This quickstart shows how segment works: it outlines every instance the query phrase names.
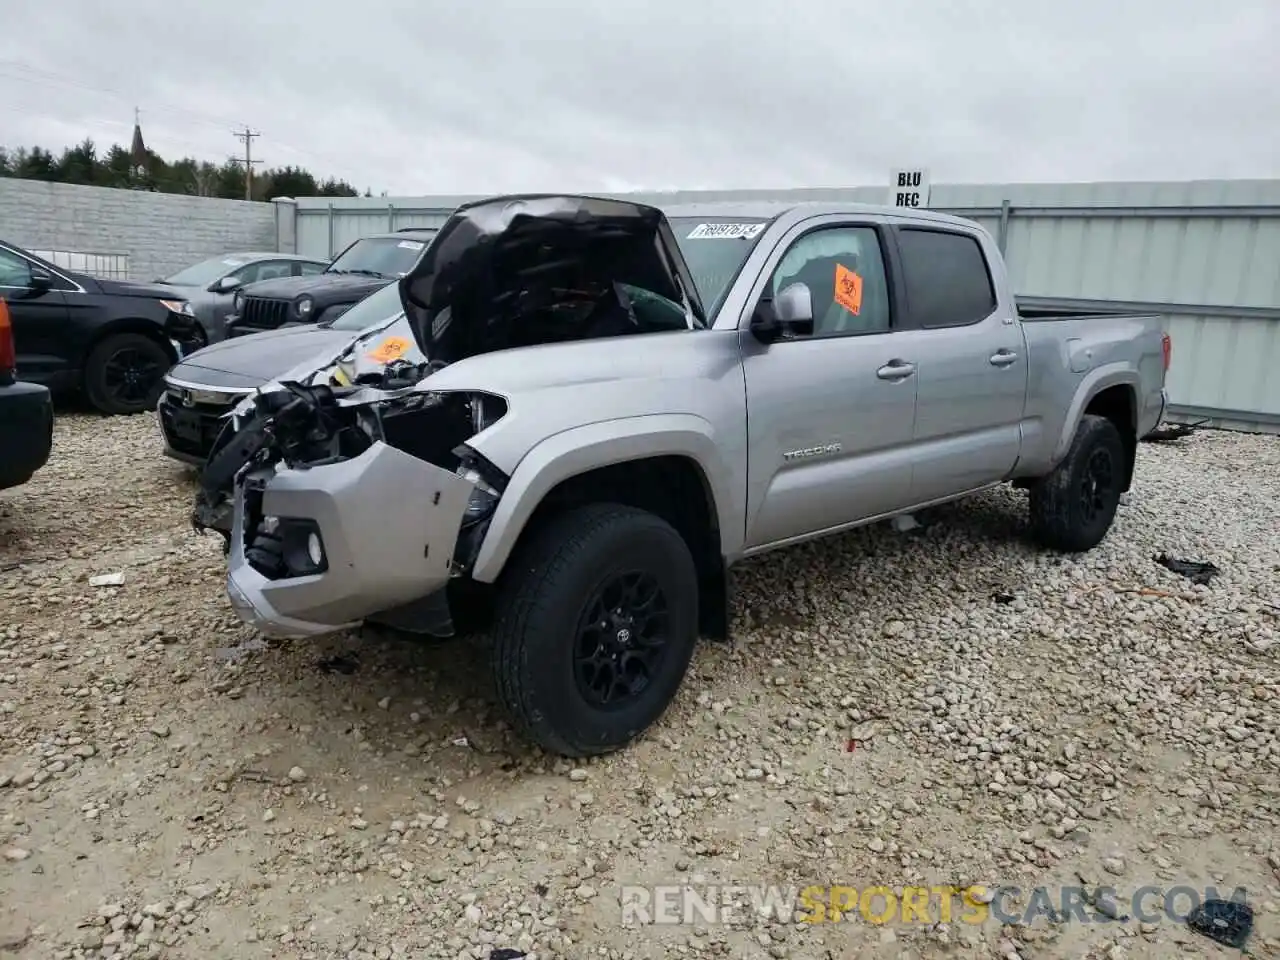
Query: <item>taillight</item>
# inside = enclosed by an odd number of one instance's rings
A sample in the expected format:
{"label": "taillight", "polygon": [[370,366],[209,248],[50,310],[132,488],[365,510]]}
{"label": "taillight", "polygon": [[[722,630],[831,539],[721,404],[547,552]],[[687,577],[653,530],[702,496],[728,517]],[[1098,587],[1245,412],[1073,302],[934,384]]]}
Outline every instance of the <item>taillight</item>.
{"label": "taillight", "polygon": [[1172,344],[1170,335],[1166,332],[1162,337],[1163,364],[1165,372],[1169,371],[1171,364],[1171,360]]}
{"label": "taillight", "polygon": [[4,299],[0,299],[0,384],[10,384],[15,380],[16,353],[9,310],[7,303]]}

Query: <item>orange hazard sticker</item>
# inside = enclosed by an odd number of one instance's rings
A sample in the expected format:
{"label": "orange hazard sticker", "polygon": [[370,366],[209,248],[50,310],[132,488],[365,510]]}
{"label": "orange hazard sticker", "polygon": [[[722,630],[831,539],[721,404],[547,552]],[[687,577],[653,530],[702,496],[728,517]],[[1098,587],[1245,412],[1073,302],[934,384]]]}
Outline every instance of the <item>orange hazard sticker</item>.
{"label": "orange hazard sticker", "polygon": [[365,355],[373,361],[386,364],[400,357],[411,347],[411,341],[403,337],[389,337],[382,341],[377,348]]}
{"label": "orange hazard sticker", "polygon": [[862,301],[863,279],[859,274],[837,263],[835,270],[834,298],[836,303],[854,315],[859,315]]}

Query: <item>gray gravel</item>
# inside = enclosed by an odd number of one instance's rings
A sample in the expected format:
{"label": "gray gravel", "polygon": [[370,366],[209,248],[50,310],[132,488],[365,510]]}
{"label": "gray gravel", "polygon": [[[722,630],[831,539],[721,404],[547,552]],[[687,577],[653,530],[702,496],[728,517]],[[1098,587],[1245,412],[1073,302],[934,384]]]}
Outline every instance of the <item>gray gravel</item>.
{"label": "gray gravel", "polygon": [[[703,646],[677,704],[651,734],[623,754],[576,766],[539,754],[510,734],[490,696],[481,652],[471,644],[424,647],[385,637],[268,644],[238,623],[223,595],[221,550],[187,526],[192,476],[160,457],[151,419],[62,415],[53,462],[29,485],[0,496],[0,951],[23,957],[485,957],[498,946],[545,958],[1109,957],[1231,956],[1173,921],[904,924],[802,924],[738,912],[735,922],[636,929],[621,926],[620,884],[665,883],[1078,885],[1115,887],[1118,906],[1098,898],[1098,910],[1124,915],[1127,896],[1142,885],[1244,888],[1258,913],[1253,955],[1280,952],[1280,537],[1280,440],[1204,432],[1179,447],[1143,445],[1136,487],[1106,543],[1079,559],[1038,553],[1023,541],[1024,495],[1005,490],[922,516],[923,528],[902,534],[885,526],[753,561],[736,574],[738,643]],[[1195,586],[1152,562],[1160,552],[1215,562],[1222,572],[1209,587]],[[123,573],[120,586],[90,586],[89,577]]]}

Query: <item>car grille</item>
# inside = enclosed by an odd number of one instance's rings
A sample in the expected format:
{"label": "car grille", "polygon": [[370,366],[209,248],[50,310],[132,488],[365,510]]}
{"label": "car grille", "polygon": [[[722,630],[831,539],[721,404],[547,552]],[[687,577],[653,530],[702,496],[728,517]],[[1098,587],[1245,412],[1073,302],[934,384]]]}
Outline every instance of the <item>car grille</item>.
{"label": "car grille", "polygon": [[226,422],[224,418],[231,412],[239,398],[227,403],[185,403],[184,398],[185,392],[180,388],[168,387],[159,406],[161,425],[169,445],[177,452],[202,459],[206,458]]}
{"label": "car grille", "polygon": [[240,325],[263,329],[273,329],[279,327],[288,320],[291,301],[250,296],[245,298],[241,314]]}

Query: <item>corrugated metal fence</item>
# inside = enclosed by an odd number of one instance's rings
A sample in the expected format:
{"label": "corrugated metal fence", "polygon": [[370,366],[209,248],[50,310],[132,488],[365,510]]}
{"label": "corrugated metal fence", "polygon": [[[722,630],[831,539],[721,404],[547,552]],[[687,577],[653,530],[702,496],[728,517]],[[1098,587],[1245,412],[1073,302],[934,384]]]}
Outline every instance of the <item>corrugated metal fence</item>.
{"label": "corrugated metal fence", "polygon": [[[930,207],[978,220],[997,238],[1006,256],[1017,293],[1027,296],[1092,300],[1165,315],[1176,347],[1168,386],[1176,412],[1186,417],[1212,417],[1219,424],[1280,431],[1280,378],[1268,375],[1280,366],[1280,180],[1153,183],[934,185]],[[472,197],[441,196],[413,198],[311,198],[278,202],[280,249],[331,256],[360,236],[410,226],[439,226],[456,206]],[[659,206],[714,200],[839,200],[883,204],[888,187],[778,191],[696,191],[631,195]]]}

